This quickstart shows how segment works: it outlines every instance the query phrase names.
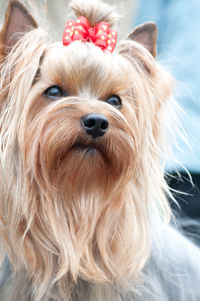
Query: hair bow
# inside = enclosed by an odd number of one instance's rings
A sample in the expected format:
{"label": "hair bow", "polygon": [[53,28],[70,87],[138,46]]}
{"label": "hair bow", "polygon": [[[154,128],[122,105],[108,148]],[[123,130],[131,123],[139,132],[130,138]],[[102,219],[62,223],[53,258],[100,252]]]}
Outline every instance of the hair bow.
{"label": "hair bow", "polygon": [[117,39],[117,35],[116,31],[112,30],[110,30],[109,25],[107,22],[102,22],[98,24],[94,27],[90,27],[88,21],[85,17],[81,16],[82,17],[79,17],[77,21],[71,20],[68,21],[63,34],[63,46],[67,46],[74,41],[79,40],[83,42],[87,42],[88,41],[93,43],[104,50],[107,50],[112,53],[116,45]]}

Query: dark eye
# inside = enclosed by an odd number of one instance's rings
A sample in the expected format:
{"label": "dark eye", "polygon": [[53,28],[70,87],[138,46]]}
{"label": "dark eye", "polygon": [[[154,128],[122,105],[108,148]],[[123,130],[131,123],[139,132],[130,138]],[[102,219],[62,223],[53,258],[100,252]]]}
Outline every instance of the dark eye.
{"label": "dark eye", "polygon": [[107,100],[107,104],[108,103],[115,107],[115,108],[119,108],[117,109],[121,108],[122,104],[121,99],[119,96],[115,95],[111,95]]}
{"label": "dark eye", "polygon": [[56,86],[52,86],[46,89],[43,94],[46,95],[44,96],[50,99],[55,99],[60,98],[64,96],[66,96],[66,94],[61,87],[54,85]]}

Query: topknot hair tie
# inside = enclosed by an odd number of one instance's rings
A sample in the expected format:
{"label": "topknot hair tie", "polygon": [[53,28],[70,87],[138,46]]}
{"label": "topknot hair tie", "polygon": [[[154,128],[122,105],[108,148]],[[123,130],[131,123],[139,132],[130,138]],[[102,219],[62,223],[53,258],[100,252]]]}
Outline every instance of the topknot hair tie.
{"label": "topknot hair tie", "polygon": [[117,32],[109,28],[109,24],[106,22],[101,22],[94,27],[90,27],[88,21],[85,17],[81,16],[82,17],[79,17],[77,21],[71,20],[68,21],[63,34],[63,46],[67,46],[74,41],[79,40],[83,42],[91,42],[102,49],[103,50],[107,50],[112,53],[116,45],[117,39]]}

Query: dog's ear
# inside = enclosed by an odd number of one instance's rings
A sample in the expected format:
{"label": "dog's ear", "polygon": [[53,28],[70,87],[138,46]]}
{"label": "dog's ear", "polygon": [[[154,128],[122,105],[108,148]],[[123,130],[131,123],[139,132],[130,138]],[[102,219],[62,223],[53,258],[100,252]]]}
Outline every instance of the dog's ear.
{"label": "dog's ear", "polygon": [[134,28],[132,32],[129,34],[128,39],[133,40],[140,43],[141,44],[151,53],[154,58],[156,57],[157,48],[156,43],[157,45],[157,28],[155,23],[153,22],[147,22],[145,23],[140,25]]}
{"label": "dog's ear", "polygon": [[4,50],[4,52],[6,48],[12,48],[21,37],[26,33],[32,30],[33,29],[38,27],[37,23],[27,10],[22,3],[17,0],[10,0],[6,11],[5,17],[4,24],[0,33],[0,38],[1,46],[0,50]]}

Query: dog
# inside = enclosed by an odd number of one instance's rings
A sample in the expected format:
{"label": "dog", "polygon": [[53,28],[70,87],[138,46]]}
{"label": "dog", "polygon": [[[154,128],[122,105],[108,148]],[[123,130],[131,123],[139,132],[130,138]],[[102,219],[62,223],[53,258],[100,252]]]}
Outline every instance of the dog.
{"label": "dog", "polygon": [[1,88],[0,93],[0,170],[0,229],[1,247],[0,300],[5,301],[152,301],[200,301],[200,249],[175,229],[167,224],[172,214],[166,196],[171,194],[164,178],[163,164],[168,144],[166,136],[172,98],[173,82],[171,75],[156,62],[156,44],[157,32],[155,23],[148,22],[137,27],[116,46],[117,34],[114,28],[117,15],[111,6],[96,0],[73,0],[70,4],[77,18],[68,21],[63,35],[63,42],[50,43],[46,32],[42,30],[25,6],[17,0],[10,0],[0,35]]}

